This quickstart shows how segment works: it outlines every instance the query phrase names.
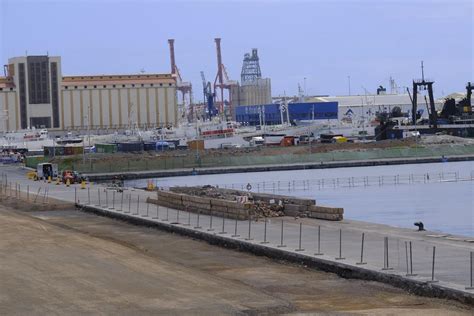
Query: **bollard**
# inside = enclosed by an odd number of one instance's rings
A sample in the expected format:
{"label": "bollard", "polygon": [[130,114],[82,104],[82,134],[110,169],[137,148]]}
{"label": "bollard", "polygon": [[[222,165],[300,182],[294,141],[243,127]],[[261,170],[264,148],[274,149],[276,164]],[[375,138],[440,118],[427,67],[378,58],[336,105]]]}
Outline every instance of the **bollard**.
{"label": "bollard", "polygon": [[471,251],[470,254],[470,286],[469,286],[464,289],[469,290],[474,290],[473,281],[473,270],[474,252]]}
{"label": "bollard", "polygon": [[363,265],[367,263],[363,261],[364,249],[364,245],[365,233],[362,233],[361,248],[361,253],[360,262],[355,263],[358,265]]}
{"label": "bollard", "polygon": [[112,209],[115,209],[115,191],[116,190],[112,191]]}
{"label": "bollard", "polygon": [[75,201],[74,203],[77,204],[77,189],[75,186],[74,190],[75,196],[74,202]]}
{"label": "bollard", "polygon": [[265,244],[270,243],[267,240],[267,218],[265,218],[264,227],[264,239],[261,243],[261,244]]}
{"label": "bollard", "polygon": [[321,251],[321,227],[319,224],[318,229],[318,243],[317,247],[318,249],[317,253],[313,254],[316,256],[323,255],[323,253]]}
{"label": "bollard", "polygon": [[342,257],[342,229],[340,229],[339,240],[339,257],[334,258],[337,260],[343,260],[346,258]]}
{"label": "bollard", "polygon": [[91,203],[90,198],[90,188],[87,188],[88,198],[88,205],[92,204]]}
{"label": "bollard", "polygon": [[248,225],[248,237],[244,240],[249,240],[247,241],[254,240],[251,237],[251,222],[252,218],[250,214],[249,216]]}
{"label": "bollard", "polygon": [[227,232],[225,232],[225,214],[223,214],[222,219],[222,230],[218,233],[221,234],[227,234]]}
{"label": "bollard", "polygon": [[435,260],[436,246],[433,246],[432,264],[432,267],[431,280],[427,281],[427,283],[435,283],[439,281],[435,280],[434,274],[435,266]]}
{"label": "bollard", "polygon": [[383,266],[382,270],[393,270],[393,268],[390,268],[389,265],[389,248],[388,237],[384,237],[384,268]]}
{"label": "bollard", "polygon": [[213,226],[212,228],[213,224],[212,226],[213,222],[213,214],[211,209],[210,211],[210,227],[206,230],[209,231],[214,231]]}
{"label": "bollard", "polygon": [[236,237],[240,237],[239,233],[238,235],[237,233],[238,217],[238,216],[237,214],[235,221],[234,234],[231,236],[235,238]]}
{"label": "bollard", "polygon": [[284,223],[282,219],[281,224],[281,233],[280,244],[276,247],[286,247],[286,244],[285,246],[283,242],[284,238],[283,231],[283,227]]}
{"label": "bollard", "polygon": [[196,226],[193,228],[198,229],[202,229],[202,227],[200,225],[200,211],[198,211],[197,218]]}
{"label": "bollard", "polygon": [[27,185],[27,201],[29,201],[29,185]]}
{"label": "bollard", "polygon": [[298,249],[294,250],[297,251],[304,251],[304,249],[302,247],[302,223],[300,223],[299,228],[299,245]]}

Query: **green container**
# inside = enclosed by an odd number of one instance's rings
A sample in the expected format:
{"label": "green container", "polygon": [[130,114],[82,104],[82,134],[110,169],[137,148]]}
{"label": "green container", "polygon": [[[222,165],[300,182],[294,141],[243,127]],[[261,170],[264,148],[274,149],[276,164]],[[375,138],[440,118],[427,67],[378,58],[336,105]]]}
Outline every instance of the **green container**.
{"label": "green container", "polygon": [[98,153],[113,153],[117,152],[117,145],[115,144],[95,144],[97,154]]}
{"label": "green container", "polygon": [[25,159],[25,165],[28,167],[36,169],[38,163],[46,162],[47,161],[46,157],[42,156],[26,156]]}

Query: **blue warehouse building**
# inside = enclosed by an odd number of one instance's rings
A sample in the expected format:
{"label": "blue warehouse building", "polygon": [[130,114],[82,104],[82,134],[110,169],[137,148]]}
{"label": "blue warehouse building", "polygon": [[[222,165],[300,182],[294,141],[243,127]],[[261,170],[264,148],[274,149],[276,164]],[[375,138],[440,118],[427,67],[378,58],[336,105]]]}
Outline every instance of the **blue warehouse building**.
{"label": "blue warehouse building", "polygon": [[[287,123],[287,117],[286,113],[281,114],[280,104],[266,104],[264,105],[240,106],[235,108],[235,117],[236,121],[244,125],[253,126],[264,125],[275,125],[285,123]],[[319,120],[338,119],[338,102],[315,102],[311,103],[288,103],[290,124],[303,120]]]}

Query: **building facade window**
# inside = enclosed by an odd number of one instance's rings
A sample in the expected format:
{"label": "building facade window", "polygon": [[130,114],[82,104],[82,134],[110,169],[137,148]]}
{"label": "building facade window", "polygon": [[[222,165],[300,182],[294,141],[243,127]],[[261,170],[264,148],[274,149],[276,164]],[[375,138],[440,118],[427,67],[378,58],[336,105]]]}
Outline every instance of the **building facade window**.
{"label": "building facade window", "polygon": [[28,78],[29,104],[46,104],[50,103],[49,68],[49,57],[45,56],[27,56]]}
{"label": "building facade window", "polygon": [[52,62],[51,65],[51,96],[52,106],[53,126],[54,128],[58,128],[60,127],[59,116],[59,93],[58,72],[57,62]]}
{"label": "building facade window", "polygon": [[28,126],[27,116],[26,95],[26,76],[25,65],[24,63],[20,63],[18,64],[19,70],[19,88],[20,110],[20,124],[22,129],[26,129]]}

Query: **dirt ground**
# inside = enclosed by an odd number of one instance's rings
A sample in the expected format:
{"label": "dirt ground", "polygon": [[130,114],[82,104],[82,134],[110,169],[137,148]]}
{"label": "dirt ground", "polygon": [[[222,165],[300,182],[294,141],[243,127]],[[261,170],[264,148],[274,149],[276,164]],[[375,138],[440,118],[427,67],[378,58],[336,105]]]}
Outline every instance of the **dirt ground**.
{"label": "dirt ground", "polygon": [[390,315],[473,315],[470,308],[455,302],[414,296],[393,287],[379,283],[344,279],[335,275],[218,247],[199,241],[149,228],[136,226],[122,222],[73,210],[31,210],[26,204],[13,209],[5,201],[1,201],[0,212],[0,315],[34,315],[94,314],[135,315],[158,314],[174,315],[191,314],[207,315],[224,314],[285,314]]}

